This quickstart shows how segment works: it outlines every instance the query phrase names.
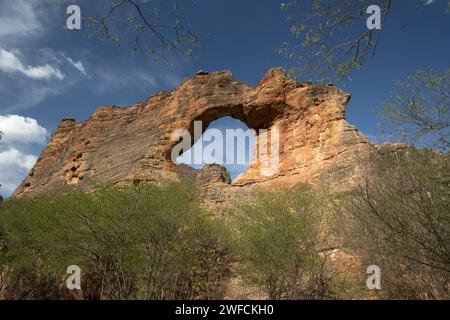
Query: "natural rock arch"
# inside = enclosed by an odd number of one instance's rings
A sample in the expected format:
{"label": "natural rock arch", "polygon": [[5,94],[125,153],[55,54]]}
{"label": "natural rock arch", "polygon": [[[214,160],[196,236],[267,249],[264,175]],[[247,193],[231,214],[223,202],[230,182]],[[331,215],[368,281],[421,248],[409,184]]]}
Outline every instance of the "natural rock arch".
{"label": "natural rock arch", "polygon": [[234,81],[230,72],[226,71],[209,73],[202,72],[185,80],[174,90],[155,94],[145,101],[125,108],[107,106],[97,109],[87,121],[80,123],[71,118],[63,120],[53,134],[51,140],[42,153],[30,174],[15,191],[14,196],[34,196],[76,185],[88,188],[88,181],[120,183],[138,180],[153,181],[183,178],[185,170],[174,165],[169,154],[177,142],[171,140],[172,133],[177,129],[193,130],[193,121],[202,120],[205,130],[211,121],[224,116],[230,116],[240,120],[255,130],[277,128],[280,133],[280,163],[278,172],[272,176],[263,176],[257,163],[252,163],[245,175],[233,183],[231,187],[289,185],[301,182],[324,182],[335,188],[349,188],[364,170],[369,156],[377,153],[377,147],[373,145],[354,127],[345,120],[345,108],[350,95],[332,85],[316,85],[309,83],[298,83],[285,77],[283,69],[270,69],[256,87]]}

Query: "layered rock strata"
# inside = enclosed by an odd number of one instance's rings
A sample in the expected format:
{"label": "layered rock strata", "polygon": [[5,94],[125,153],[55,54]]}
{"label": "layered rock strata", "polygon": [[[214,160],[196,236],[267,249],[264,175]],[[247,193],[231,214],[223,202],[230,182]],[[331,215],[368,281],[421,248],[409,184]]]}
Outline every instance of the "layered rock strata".
{"label": "layered rock strata", "polygon": [[[379,154],[382,147],[371,144],[366,137],[346,121],[344,112],[351,95],[332,85],[321,85],[309,83],[299,83],[287,78],[281,68],[270,69],[256,87],[234,81],[231,73],[227,71],[209,73],[204,71],[186,79],[173,90],[154,94],[144,102],[124,108],[116,106],[105,106],[98,109],[83,123],[70,118],[62,120],[32,170],[15,192],[13,196],[36,196],[76,186],[89,189],[92,183],[123,183],[141,181],[161,181],[167,179],[186,179],[211,190],[208,194],[213,197],[215,202],[224,202],[236,194],[245,194],[256,187],[269,188],[292,185],[301,182],[324,183],[339,191],[351,188],[364,171],[370,158]],[[225,116],[230,116],[242,121],[257,134],[256,148],[265,149],[266,153],[257,152],[247,171],[232,182],[226,174],[216,167],[207,166],[204,170],[195,170],[184,165],[177,165],[172,160],[172,149],[180,141],[173,141],[173,134],[178,129],[184,129],[194,134],[194,121],[202,121],[202,130],[206,129],[211,122]],[[267,172],[268,164],[273,164],[274,156],[277,164],[274,171]],[[259,133],[266,130],[269,138],[262,140]],[[278,133],[278,139],[270,138],[273,132]],[[276,142],[276,155],[270,147]]]}

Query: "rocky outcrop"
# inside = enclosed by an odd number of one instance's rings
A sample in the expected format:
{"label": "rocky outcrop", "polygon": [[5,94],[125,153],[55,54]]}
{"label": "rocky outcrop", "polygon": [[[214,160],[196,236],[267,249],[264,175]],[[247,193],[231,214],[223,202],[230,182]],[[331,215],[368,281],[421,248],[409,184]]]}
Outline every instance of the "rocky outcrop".
{"label": "rocky outcrop", "polygon": [[196,178],[196,184],[200,186],[205,186],[216,183],[220,183],[231,184],[231,180],[230,175],[226,168],[224,166],[216,164],[206,164],[199,172]]}
{"label": "rocky outcrop", "polygon": [[[361,174],[370,158],[380,152],[357,129],[346,121],[344,112],[351,95],[332,85],[320,85],[308,83],[298,83],[285,77],[284,70],[270,69],[256,87],[234,81],[230,72],[226,71],[209,73],[202,71],[184,81],[176,88],[168,92],[157,93],[144,102],[124,108],[116,106],[105,106],[96,110],[89,119],[80,123],[73,119],[63,119],[29,175],[15,191],[14,196],[35,196],[75,186],[89,188],[92,182],[109,182],[158,181],[165,179],[188,179],[202,185],[215,185],[220,189],[213,194],[224,199],[231,194],[240,194],[256,186],[263,187],[289,186],[300,182],[325,183],[336,189],[350,188]],[[219,167],[209,166],[199,172],[189,167],[176,165],[171,159],[172,150],[178,141],[171,141],[172,134],[178,129],[186,129],[193,134],[195,121],[201,120],[204,131],[212,121],[224,116],[231,116],[242,121],[257,132],[257,147],[261,148],[264,143],[271,144],[274,139],[262,140],[258,130],[263,129],[279,134],[276,170],[267,174],[264,169],[273,159],[274,155],[270,151],[254,158],[246,172],[230,183],[228,176]]]}

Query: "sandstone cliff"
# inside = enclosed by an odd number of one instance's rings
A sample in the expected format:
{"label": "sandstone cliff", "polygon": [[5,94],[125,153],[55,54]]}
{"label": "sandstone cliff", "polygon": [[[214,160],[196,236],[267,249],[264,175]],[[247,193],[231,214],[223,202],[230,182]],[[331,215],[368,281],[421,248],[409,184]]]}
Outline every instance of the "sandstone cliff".
{"label": "sandstone cliff", "polygon": [[[29,175],[15,191],[14,197],[37,196],[76,185],[88,189],[90,181],[107,182],[160,181],[164,179],[190,179],[203,187],[208,186],[205,196],[215,202],[224,202],[232,194],[258,187],[288,186],[300,182],[323,182],[335,189],[348,189],[360,176],[372,156],[377,156],[380,147],[375,146],[345,119],[345,108],[350,98],[349,94],[332,85],[319,85],[308,83],[298,83],[285,77],[283,69],[270,69],[256,87],[234,81],[230,72],[202,72],[185,80],[174,90],[155,94],[146,101],[124,108],[113,106],[105,106],[96,110],[89,119],[81,123],[71,119],[63,119]],[[172,147],[177,143],[170,140],[174,130],[182,128],[192,132],[194,120],[203,120],[203,131],[213,121],[224,116],[231,116],[242,121],[254,129],[279,129],[279,167],[276,173],[270,176],[260,174],[264,163],[255,158],[249,166],[248,171],[233,182],[220,169],[208,167],[200,172],[183,165],[177,166],[171,160]]]}

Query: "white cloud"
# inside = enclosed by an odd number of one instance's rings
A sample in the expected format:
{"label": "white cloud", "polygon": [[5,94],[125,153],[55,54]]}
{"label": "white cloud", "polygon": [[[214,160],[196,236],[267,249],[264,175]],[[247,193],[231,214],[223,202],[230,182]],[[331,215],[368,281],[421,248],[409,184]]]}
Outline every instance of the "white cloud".
{"label": "white cloud", "polygon": [[21,182],[35,164],[37,157],[34,153],[37,151],[36,146],[41,145],[40,149],[46,143],[48,136],[48,131],[43,127],[34,119],[17,115],[0,115],[0,130],[4,134],[0,141],[0,185],[1,183],[0,193],[5,196],[9,196]]}
{"label": "white cloud", "polygon": [[4,134],[1,141],[3,143],[11,144],[12,143],[19,143],[28,144],[32,143],[45,144],[47,140],[48,135],[48,131],[44,127],[40,126],[36,120],[31,118],[17,115],[5,115],[7,116],[0,115],[0,129]]}
{"label": "white cloud", "polygon": [[125,88],[131,86],[135,88],[141,88],[147,90],[150,88],[159,88],[160,84],[156,77],[142,70],[138,70],[134,67],[122,68],[113,68],[109,66],[106,66],[97,68],[96,75],[100,80],[95,89],[102,92],[106,92],[110,90],[115,90],[121,88]]}
{"label": "white cloud", "polygon": [[80,61],[76,61],[71,58],[67,56],[63,53],[61,53],[64,58],[76,69],[79,71],[85,76],[89,78],[89,77],[82,62]]}
{"label": "white cloud", "polygon": [[[33,62],[37,59],[40,61],[37,66],[30,66],[24,63],[25,60],[21,52],[17,50],[8,50],[4,48],[0,48],[0,97],[0,114],[16,113],[20,110],[31,108],[39,104],[48,97],[60,94],[73,85],[77,81],[77,77],[66,77],[64,73],[60,70],[60,66],[65,62],[56,51],[49,48],[37,49],[33,50]],[[36,79],[42,79],[51,80],[56,79],[56,81],[36,81]],[[30,50],[26,50],[28,58]]]}
{"label": "white cloud", "polygon": [[[91,73],[93,77],[97,79],[95,90],[102,92],[115,92],[119,89],[130,88],[137,89],[148,95],[149,90],[169,90],[178,85],[185,78],[183,70],[190,68],[185,60],[176,60],[176,57],[167,57],[177,63],[170,67],[156,63],[153,64],[147,63],[143,60],[135,60],[128,57],[121,56],[106,62],[102,56],[96,55],[91,59],[91,65],[95,65]],[[93,59],[97,63],[92,63]]]}
{"label": "white cloud", "polygon": [[[16,112],[19,110],[28,109],[37,106],[49,96],[56,95],[60,93],[58,87],[54,87],[31,84],[25,84],[17,89],[15,92],[11,92],[11,88],[0,88],[0,95],[9,96],[12,94],[11,98],[12,102],[6,102],[0,103],[0,112],[7,114],[8,113]],[[1,86],[1,80],[0,83]]]}
{"label": "white cloud", "polygon": [[0,168],[4,168],[6,166],[16,166],[23,169],[30,170],[34,165],[37,159],[37,157],[33,155],[23,153],[16,149],[12,147],[7,150],[0,153]]}
{"label": "white cloud", "polygon": [[14,191],[28,173],[35,163],[38,157],[30,154],[25,154],[13,147],[10,147],[9,149],[0,152],[0,182],[1,186],[0,191],[3,195],[9,195],[14,192]]}
{"label": "white cloud", "polygon": [[43,27],[38,17],[38,11],[36,6],[40,3],[36,1],[18,0],[13,1],[8,1],[8,5],[2,4],[0,12],[0,41],[5,42],[8,40],[16,40],[19,38],[35,36],[43,31]]}
{"label": "white cloud", "polygon": [[12,52],[0,48],[0,71],[11,73],[19,72],[28,77],[34,79],[46,79],[55,78],[59,80],[63,80],[65,76],[60,70],[49,65],[48,64],[40,66],[25,66],[16,55]]}

